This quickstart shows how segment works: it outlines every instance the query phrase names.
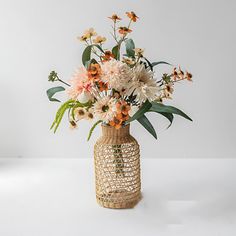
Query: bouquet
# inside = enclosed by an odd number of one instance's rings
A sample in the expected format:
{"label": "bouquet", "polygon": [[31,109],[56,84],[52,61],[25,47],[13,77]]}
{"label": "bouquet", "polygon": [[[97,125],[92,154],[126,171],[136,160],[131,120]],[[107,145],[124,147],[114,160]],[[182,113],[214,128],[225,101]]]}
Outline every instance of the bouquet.
{"label": "bouquet", "polygon": [[[171,126],[173,119],[173,114],[179,115],[189,120],[192,120],[185,113],[173,106],[164,105],[165,99],[171,99],[174,89],[174,85],[181,81],[192,81],[192,75],[187,71],[182,71],[180,67],[176,67],[164,61],[150,62],[146,56],[143,49],[136,46],[131,36],[133,24],[137,22],[140,18],[132,11],[126,13],[128,21],[126,27],[121,24],[122,20],[117,14],[113,14],[109,19],[112,23],[112,30],[111,34],[115,45],[110,49],[105,46],[107,39],[97,34],[93,28],[88,29],[78,38],[85,46],[82,56],[82,60],[83,66],[76,70],[72,78],[68,83],[62,80],[54,70],[49,74],[49,81],[54,82],[59,82],[68,87],[60,86],[54,87],[47,90],[47,94],[50,101],[61,102],[53,96],[58,92],[65,91],[68,95],[68,100],[61,105],[57,112],[51,128],[56,132],[65,113],[68,112],[68,117],[71,128],[76,128],[78,123],[82,120],[90,120],[94,121],[88,136],[88,141],[94,129],[99,123],[119,129],[133,121],[136,120],[155,138],[157,138],[156,131],[146,115],[147,113],[152,112],[159,113],[169,120]],[[160,78],[156,78],[154,69],[162,64],[166,64],[172,67],[171,71],[163,74]]]}

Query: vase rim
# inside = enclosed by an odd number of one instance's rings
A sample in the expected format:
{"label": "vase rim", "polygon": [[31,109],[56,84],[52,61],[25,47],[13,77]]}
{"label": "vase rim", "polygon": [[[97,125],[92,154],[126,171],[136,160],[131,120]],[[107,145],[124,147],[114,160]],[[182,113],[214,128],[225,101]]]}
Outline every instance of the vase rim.
{"label": "vase rim", "polygon": [[101,125],[102,129],[102,132],[103,136],[117,137],[120,136],[120,137],[130,135],[130,124],[128,124],[124,126],[120,127],[122,128],[117,129],[114,127],[107,125],[103,124]]}

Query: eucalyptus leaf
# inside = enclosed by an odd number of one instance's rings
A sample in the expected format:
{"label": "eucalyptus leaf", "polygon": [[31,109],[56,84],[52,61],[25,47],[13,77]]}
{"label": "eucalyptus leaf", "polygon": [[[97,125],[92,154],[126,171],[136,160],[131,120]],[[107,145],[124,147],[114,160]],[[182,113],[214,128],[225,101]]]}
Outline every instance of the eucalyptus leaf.
{"label": "eucalyptus leaf", "polygon": [[143,116],[145,112],[147,112],[152,106],[152,105],[147,99],[146,101],[136,113],[130,118],[129,119],[127,122],[127,123],[131,123],[130,122],[139,118]]}
{"label": "eucalyptus leaf", "polygon": [[49,100],[55,102],[59,102],[61,101],[57,99],[52,97],[58,92],[64,91],[65,89],[65,88],[61,86],[56,86],[58,87],[53,87],[47,90],[46,92]]}
{"label": "eucalyptus leaf", "polygon": [[135,50],[134,52],[135,46],[134,41],[131,39],[129,39],[125,41],[126,50],[126,54],[130,57],[133,57],[134,59],[135,55]]}
{"label": "eucalyptus leaf", "polygon": [[152,64],[147,58],[143,57],[147,63],[151,70],[152,72],[153,70],[153,65]]}
{"label": "eucalyptus leaf", "polygon": [[160,61],[158,62],[154,62],[152,63],[152,67],[156,66],[157,65],[162,64],[173,65],[169,63],[164,61]]}
{"label": "eucalyptus leaf", "polygon": [[90,61],[91,57],[92,48],[95,47],[97,47],[100,51],[104,53],[103,49],[97,44],[94,44],[87,46],[84,51],[82,55],[82,62],[85,67],[87,61]]}
{"label": "eucalyptus leaf", "polygon": [[112,48],[112,53],[115,57],[115,59],[119,60],[120,59],[119,46],[117,45]]}
{"label": "eucalyptus leaf", "polygon": [[151,110],[156,112],[171,113],[179,115],[191,121],[192,121],[192,119],[182,111],[179,109],[172,106],[168,106],[160,103],[154,102],[150,103],[152,104]]}
{"label": "eucalyptus leaf", "polygon": [[157,112],[151,108],[149,111],[151,112],[155,112],[163,116],[169,120],[170,122],[170,123],[167,128],[168,129],[172,124],[174,117],[172,113],[158,112]]}
{"label": "eucalyptus leaf", "polygon": [[155,130],[151,123],[145,115],[144,115],[140,117],[136,120],[152,135],[155,139],[157,139],[157,135]]}

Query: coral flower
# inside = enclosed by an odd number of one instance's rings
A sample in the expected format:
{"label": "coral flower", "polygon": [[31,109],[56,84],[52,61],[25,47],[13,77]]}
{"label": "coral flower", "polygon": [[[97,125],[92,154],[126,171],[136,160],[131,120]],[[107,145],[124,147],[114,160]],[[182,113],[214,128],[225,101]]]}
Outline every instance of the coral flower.
{"label": "coral flower", "polygon": [[172,76],[174,81],[177,81],[175,80],[179,79],[179,77],[178,73],[176,69],[176,67],[174,67],[174,68],[171,75]]}
{"label": "coral flower", "polygon": [[126,15],[134,22],[136,22],[139,17],[132,11],[130,12],[126,12]]}
{"label": "coral flower", "polygon": [[102,55],[103,62],[106,61],[108,61],[115,57],[112,53],[111,51],[105,51],[103,57]]}
{"label": "coral flower", "polygon": [[185,78],[189,81],[192,81],[192,74],[187,71],[186,72]]}
{"label": "coral flower", "polygon": [[118,21],[122,19],[116,15],[118,14],[114,14],[110,17],[107,17],[112,20],[116,23]]}
{"label": "coral flower", "polygon": [[88,69],[88,76],[89,80],[94,81],[98,81],[100,79],[101,73],[101,69],[100,65],[96,63],[92,63],[92,65],[91,63]]}
{"label": "coral flower", "polygon": [[121,101],[117,103],[116,102],[117,113],[120,113],[124,115],[128,115],[130,108],[130,107],[127,103],[126,101]]}
{"label": "coral flower", "polygon": [[108,84],[101,81],[99,81],[96,83],[100,92],[107,91],[108,89]]}
{"label": "coral flower", "polygon": [[118,32],[123,35],[127,35],[128,33],[132,32],[132,30],[126,27],[119,27],[119,28]]}
{"label": "coral flower", "polygon": [[110,121],[109,124],[111,126],[116,128],[114,129],[118,129],[121,128],[123,121],[123,119],[120,119],[120,118],[116,116],[117,117],[112,118],[114,119]]}

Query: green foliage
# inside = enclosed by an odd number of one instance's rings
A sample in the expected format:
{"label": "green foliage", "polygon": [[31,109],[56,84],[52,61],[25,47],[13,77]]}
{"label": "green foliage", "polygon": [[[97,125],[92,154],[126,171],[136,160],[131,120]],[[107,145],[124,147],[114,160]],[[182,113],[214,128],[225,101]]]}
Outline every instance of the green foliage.
{"label": "green foliage", "polygon": [[131,39],[127,39],[125,42],[126,49],[126,53],[128,57],[130,57],[134,58],[135,56],[135,50],[134,52],[135,46],[134,41]]}
{"label": "green foliage", "polygon": [[96,47],[102,52],[104,52],[102,48],[97,44],[93,44],[88,46],[87,46],[84,51],[82,55],[82,62],[85,67],[86,63],[86,62],[90,61],[91,57],[92,48],[95,47]]}
{"label": "green foliage", "polygon": [[152,63],[152,67],[156,66],[157,65],[162,64],[173,65],[169,63],[164,61],[160,61],[158,62],[154,62]]}
{"label": "green foliage", "polygon": [[158,112],[154,110],[153,110],[151,107],[149,111],[151,112],[155,112],[163,116],[169,120],[170,122],[170,123],[167,128],[168,129],[172,124],[174,117],[172,113]]}
{"label": "green foliage", "polygon": [[89,132],[89,134],[87,140],[88,141],[89,141],[94,130],[98,124],[102,122],[102,120],[100,120],[96,122],[91,128]]}
{"label": "green foliage", "polygon": [[115,57],[116,60],[120,60],[120,57],[119,46],[117,45],[112,48],[112,53]]}
{"label": "green foliage", "polygon": [[55,102],[59,102],[61,101],[55,98],[52,97],[58,92],[66,90],[65,89],[65,88],[61,86],[56,86],[58,87],[53,87],[47,90],[46,92],[49,100]]}
{"label": "green foliage", "polygon": [[50,129],[54,129],[54,133],[56,132],[63,117],[65,112],[67,111],[65,110],[72,108],[74,104],[75,101],[73,100],[68,100],[68,101],[61,105],[57,112],[54,120],[50,128]]}
{"label": "green foliage", "polygon": [[138,119],[144,115],[152,106],[152,105],[147,99],[146,101],[136,113],[126,122],[129,123],[134,120]]}
{"label": "green foliage", "polygon": [[58,80],[58,76],[56,72],[55,71],[51,71],[48,77],[48,81],[54,82],[54,81]]}
{"label": "green foliage", "polygon": [[182,111],[179,109],[172,106],[168,106],[160,103],[154,102],[152,102],[151,105],[152,105],[150,110],[153,111],[160,113],[160,112],[163,113],[171,113],[179,115],[191,121],[193,120]]}
{"label": "green foliage", "polygon": [[169,83],[171,80],[171,76],[165,73],[166,74],[163,74],[162,78],[164,82]]}
{"label": "green foliage", "polygon": [[156,132],[151,123],[145,115],[142,115],[142,116],[137,119],[137,120],[150,134],[156,139],[157,139],[157,135]]}
{"label": "green foliage", "polygon": [[144,58],[151,70],[152,72],[153,70],[153,65],[152,64],[148,59],[144,57]]}

